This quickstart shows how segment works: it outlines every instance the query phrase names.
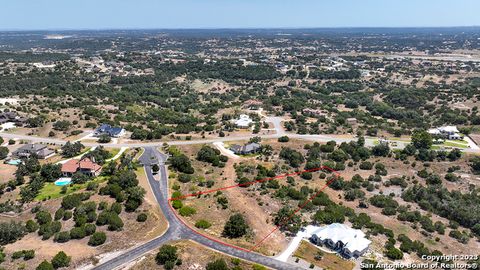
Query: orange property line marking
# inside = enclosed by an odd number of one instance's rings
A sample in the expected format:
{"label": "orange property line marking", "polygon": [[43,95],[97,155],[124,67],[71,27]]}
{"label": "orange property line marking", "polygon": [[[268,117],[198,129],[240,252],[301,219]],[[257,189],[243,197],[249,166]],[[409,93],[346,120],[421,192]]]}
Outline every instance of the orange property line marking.
{"label": "orange property line marking", "polygon": [[185,195],[179,197],[171,198],[170,197],[169,201],[181,200],[190,197],[195,197],[201,195],[233,188],[247,186],[257,183],[260,183],[277,179],[284,178],[290,176],[295,176],[301,174],[305,172],[314,172],[322,170],[327,170],[336,175],[326,183],[318,192],[313,195],[306,201],[302,205],[298,206],[296,210],[278,225],[269,233],[258,242],[255,246],[248,250],[222,241],[209,236],[199,232],[190,226],[178,216],[176,212],[170,203],[169,206],[171,210],[178,219],[186,226],[195,233],[216,242],[220,244],[240,250],[250,252],[254,251],[269,237],[289,221],[301,210],[310,202],[321,193],[322,193],[324,189],[336,180],[340,175],[338,172],[326,166],[322,166],[322,167],[291,173],[276,176],[272,177],[235,185],[214,189],[204,191]]}
{"label": "orange property line marking", "polygon": [[280,175],[278,175],[274,177],[266,178],[254,181],[223,187],[220,188],[203,191],[198,192],[180,196],[178,197],[170,198],[169,201],[181,200],[185,199],[189,197],[197,197],[197,196],[211,193],[238,187],[242,187],[247,186],[258,183],[266,182],[271,180],[284,178],[290,176],[296,176],[305,172],[315,172],[321,170],[327,170],[331,172],[336,174],[336,176],[339,176],[338,172],[328,167],[324,166],[321,167],[312,169],[310,169],[297,172]]}

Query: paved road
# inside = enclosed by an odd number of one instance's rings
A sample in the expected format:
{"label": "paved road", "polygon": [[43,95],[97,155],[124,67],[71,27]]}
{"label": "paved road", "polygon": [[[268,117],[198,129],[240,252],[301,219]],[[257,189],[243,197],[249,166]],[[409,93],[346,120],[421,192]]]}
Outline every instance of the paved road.
{"label": "paved road", "polygon": [[[309,141],[322,142],[335,141],[336,143],[349,142],[357,139],[353,137],[338,136],[332,135],[298,134],[292,133],[285,131],[281,127],[281,118],[275,117],[270,117],[270,119],[274,124],[276,132],[278,133],[266,135],[256,134],[236,136],[226,137],[220,137],[211,139],[207,139],[184,141],[169,141],[147,142],[121,143],[116,143],[100,144],[95,142],[91,143],[81,143],[88,147],[93,147],[101,145],[107,148],[136,147],[157,147],[161,146],[165,143],[172,145],[206,144],[217,142],[222,142],[248,140],[254,137],[260,137],[264,139],[275,139],[285,135],[291,138]],[[0,137],[11,139],[16,139],[28,141],[35,143],[44,143],[64,145],[67,141],[59,139],[39,137],[35,136],[13,134],[0,132]],[[365,138],[365,145],[368,147],[373,147],[378,139],[376,138]],[[476,147],[475,148],[459,149],[464,152],[480,154],[480,148]],[[394,140],[398,146],[390,148],[399,149],[403,149],[409,142],[397,141]]]}
{"label": "paved road", "polygon": [[[260,137],[266,139],[274,139],[285,135],[291,138],[302,139],[312,141],[326,142],[334,140],[338,143],[356,140],[355,138],[346,138],[337,136],[325,135],[309,135],[289,133],[278,127],[280,124],[280,119],[274,119],[276,134],[262,135],[256,134],[236,136],[226,137],[220,137],[211,139],[207,139],[184,141],[170,141],[148,142],[120,143],[109,143],[105,144],[82,142],[85,146],[90,147],[101,145],[105,147],[112,147],[116,148],[123,147],[156,147],[161,146],[165,143],[172,145],[205,144],[206,143],[233,141],[242,140],[247,140],[254,137]],[[67,142],[66,140],[51,138],[47,138],[34,136],[5,133],[0,132],[0,137],[11,139],[16,139],[28,141],[35,143],[46,143],[63,145]],[[366,139],[366,144],[370,143],[373,144],[373,139]]]}
{"label": "paved road", "polygon": [[[161,153],[154,147],[146,147],[144,152],[140,159],[144,166],[147,177],[158,203],[169,224],[167,231],[161,236],[139,246],[133,248],[115,258],[93,268],[96,270],[108,270],[117,268],[159,247],[169,241],[182,239],[187,240],[192,240],[212,249],[222,252],[229,255],[276,269],[302,269],[288,263],[282,262],[269,257],[264,256],[254,252],[249,252],[241,250],[218,243],[197,233],[181,222],[173,212],[169,205],[168,196],[168,176],[166,168],[164,164],[168,156]],[[160,164],[160,181],[156,181],[150,166],[154,164]]]}

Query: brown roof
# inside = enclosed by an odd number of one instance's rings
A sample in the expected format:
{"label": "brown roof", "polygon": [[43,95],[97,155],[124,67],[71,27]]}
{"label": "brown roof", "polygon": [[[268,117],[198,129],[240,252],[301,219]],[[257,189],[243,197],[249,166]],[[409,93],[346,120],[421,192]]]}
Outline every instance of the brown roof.
{"label": "brown roof", "polygon": [[62,172],[74,173],[81,169],[86,170],[94,171],[95,172],[101,169],[101,166],[93,162],[88,158],[83,158],[85,159],[77,160],[73,159],[68,161],[62,165]]}

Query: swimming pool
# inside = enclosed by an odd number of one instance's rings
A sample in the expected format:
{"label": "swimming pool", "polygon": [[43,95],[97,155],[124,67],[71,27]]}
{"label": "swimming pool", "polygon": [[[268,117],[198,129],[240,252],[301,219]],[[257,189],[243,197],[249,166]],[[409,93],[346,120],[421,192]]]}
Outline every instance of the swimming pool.
{"label": "swimming pool", "polygon": [[22,161],[20,159],[16,159],[14,160],[10,160],[6,163],[10,165],[15,165],[15,166],[20,164]]}
{"label": "swimming pool", "polygon": [[55,185],[60,186],[64,186],[70,184],[72,180],[71,178],[61,178],[55,181]]}

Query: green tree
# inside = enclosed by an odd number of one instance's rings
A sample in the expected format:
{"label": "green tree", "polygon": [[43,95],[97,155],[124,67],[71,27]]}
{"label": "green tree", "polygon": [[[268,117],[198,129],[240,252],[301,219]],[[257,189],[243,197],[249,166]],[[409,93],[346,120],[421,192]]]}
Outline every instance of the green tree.
{"label": "green tree", "polygon": [[224,226],[223,235],[230,238],[237,238],[241,237],[246,234],[249,227],[244,218],[241,214],[237,213],[237,214],[232,215]]}
{"label": "green tree", "polygon": [[6,158],[9,152],[9,149],[6,147],[0,146],[0,160],[2,160]]}
{"label": "green tree", "polygon": [[34,231],[38,230],[39,226],[36,222],[32,220],[28,220],[26,223],[25,227],[27,231],[27,232],[31,233],[32,232],[36,232]]}
{"label": "green tree", "polygon": [[152,170],[154,174],[158,173],[159,169],[160,169],[158,164],[153,164],[152,166]]}
{"label": "green tree", "polygon": [[98,142],[101,143],[107,143],[111,142],[111,138],[110,136],[106,134],[103,134],[99,136]]}
{"label": "green tree", "polygon": [[0,245],[6,245],[14,242],[20,239],[26,234],[26,230],[24,226],[21,223],[13,221],[9,221],[11,222],[4,222],[0,223]]}
{"label": "green tree", "polygon": [[159,250],[155,257],[156,262],[160,265],[164,265],[166,269],[172,269],[175,264],[176,264],[178,260],[177,247],[170,245],[163,245]]}
{"label": "green tree", "polygon": [[387,248],[385,255],[389,258],[393,260],[398,260],[403,258],[403,252],[400,250],[392,246],[392,247]]}
{"label": "green tree", "polygon": [[88,242],[88,245],[92,246],[96,246],[101,245],[106,242],[106,234],[103,232],[96,232],[92,234]]}
{"label": "green tree", "polygon": [[45,260],[39,264],[36,268],[36,270],[53,270],[55,269],[51,263]]}
{"label": "green tree", "polygon": [[57,253],[52,260],[52,266],[56,269],[64,267],[68,267],[70,265],[71,257],[66,254],[65,252],[61,251]]}
{"label": "green tree", "polygon": [[480,174],[480,157],[474,156],[476,157],[471,158],[470,161],[470,165],[472,169],[472,171],[476,174]]}
{"label": "green tree", "polygon": [[274,224],[280,227],[281,230],[285,230],[294,233],[298,232],[301,226],[301,217],[297,215],[294,214],[294,211],[287,206],[281,208],[275,216],[274,220]]}
{"label": "green tree", "polygon": [[413,132],[411,139],[413,145],[418,149],[428,149],[432,146],[433,142],[433,139],[431,135],[427,131],[423,130],[417,130]]}

